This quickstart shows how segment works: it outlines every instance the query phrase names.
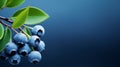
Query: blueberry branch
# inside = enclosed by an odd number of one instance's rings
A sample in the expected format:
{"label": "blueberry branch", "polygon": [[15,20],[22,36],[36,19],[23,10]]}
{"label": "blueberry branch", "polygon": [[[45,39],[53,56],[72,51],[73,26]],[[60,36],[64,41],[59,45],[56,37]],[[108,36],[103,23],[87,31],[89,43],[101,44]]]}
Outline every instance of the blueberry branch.
{"label": "blueberry branch", "polygon": [[0,20],[0,23],[5,26],[10,28],[11,29],[16,33],[19,33],[9,25]]}
{"label": "blueberry branch", "polygon": [[[10,19],[2,16],[0,16],[0,19],[2,19],[12,24],[14,22]],[[31,29],[33,28],[25,25],[22,26],[27,27],[30,29]],[[18,29],[24,33],[19,27]]]}
{"label": "blueberry branch", "polygon": [[[14,22],[10,19],[5,17],[0,16],[0,19],[4,20],[12,24]],[[30,36],[22,30],[21,26],[20,28],[17,28],[29,38]],[[13,29],[12,26],[11,28]]]}
{"label": "blueberry branch", "polygon": [[0,16],[0,19],[4,20],[10,23],[14,23],[13,22],[11,19],[4,17]]}

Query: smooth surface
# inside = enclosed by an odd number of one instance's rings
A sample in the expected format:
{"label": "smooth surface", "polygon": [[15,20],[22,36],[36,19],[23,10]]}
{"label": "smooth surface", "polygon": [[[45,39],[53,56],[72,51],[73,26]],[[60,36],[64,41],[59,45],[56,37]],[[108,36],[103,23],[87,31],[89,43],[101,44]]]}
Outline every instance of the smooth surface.
{"label": "smooth surface", "polygon": [[5,9],[4,11],[0,11],[0,15],[4,16],[9,17],[13,14],[14,10],[18,9],[27,5],[30,5],[38,7],[42,9],[51,16],[49,17],[51,18],[43,23],[41,24],[45,27],[46,33],[44,37],[42,39],[46,44],[46,49],[42,54],[43,58],[40,64],[34,65],[35,64],[30,64],[27,59],[22,59],[22,63],[19,65],[15,66],[11,66],[6,62],[4,62],[0,61],[0,65],[1,63],[3,67],[27,67],[25,66],[34,67],[120,67],[120,0],[26,0],[26,3],[22,6],[17,7],[19,8],[11,9]]}

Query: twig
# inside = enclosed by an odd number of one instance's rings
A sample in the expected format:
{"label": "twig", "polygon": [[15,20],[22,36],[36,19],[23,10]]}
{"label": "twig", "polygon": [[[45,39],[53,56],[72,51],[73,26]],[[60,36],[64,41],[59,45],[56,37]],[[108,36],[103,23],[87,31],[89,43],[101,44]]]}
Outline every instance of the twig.
{"label": "twig", "polygon": [[0,19],[4,20],[10,23],[14,23],[13,22],[11,19],[4,17],[0,16]]}
{"label": "twig", "polygon": [[0,20],[0,23],[5,26],[10,28],[11,29],[16,33],[19,33],[9,25]]}
{"label": "twig", "polygon": [[[14,22],[10,19],[5,17],[0,16],[0,19],[4,20],[12,24]],[[24,32],[21,28],[18,28],[23,34]]]}
{"label": "twig", "polygon": [[[10,19],[5,17],[0,16],[0,19],[4,20],[12,24],[14,22]],[[29,38],[30,36],[22,30],[21,26],[20,28],[17,29],[19,30],[23,33]],[[12,26],[11,29],[13,29]],[[15,30],[15,29],[14,28],[14,30]]]}

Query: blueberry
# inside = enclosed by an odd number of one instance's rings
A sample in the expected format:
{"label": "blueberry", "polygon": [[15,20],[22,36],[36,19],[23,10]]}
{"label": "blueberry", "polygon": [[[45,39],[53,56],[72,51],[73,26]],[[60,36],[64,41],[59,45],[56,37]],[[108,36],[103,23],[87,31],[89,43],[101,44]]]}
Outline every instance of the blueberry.
{"label": "blueberry", "polygon": [[39,45],[35,48],[37,51],[42,52],[44,49],[45,51],[45,45],[44,41],[40,41]]}
{"label": "blueberry", "polygon": [[10,42],[6,44],[5,51],[7,55],[12,56],[16,54],[17,50],[18,49],[16,44],[12,42]]}
{"label": "blueberry", "polygon": [[33,35],[38,35],[40,37],[44,35],[45,33],[45,28],[44,30],[43,26],[39,25],[37,25],[33,27],[32,31],[31,31]]}
{"label": "blueberry", "polygon": [[14,39],[15,43],[20,47],[24,46],[26,42],[27,44],[28,40],[25,34],[21,33],[19,33],[15,35],[13,39]]}
{"label": "blueberry", "polygon": [[30,46],[35,47],[40,43],[40,38],[38,36],[34,35],[32,36],[31,36],[28,42]]}
{"label": "blueberry", "polygon": [[8,58],[8,57],[5,52],[6,51],[2,51],[0,54],[0,59],[3,60],[7,60]]}
{"label": "blueberry", "polygon": [[8,60],[10,64],[15,65],[16,65],[20,63],[21,59],[20,55],[16,54],[15,55],[9,58]]}
{"label": "blueberry", "polygon": [[32,51],[28,56],[29,63],[30,62],[35,64],[39,63],[42,58],[41,54],[37,51]]}
{"label": "blueberry", "polygon": [[29,44],[24,44],[26,45],[21,48],[18,49],[20,50],[18,50],[21,55],[24,56],[28,55],[28,52],[29,54],[31,50],[29,46],[27,45]]}

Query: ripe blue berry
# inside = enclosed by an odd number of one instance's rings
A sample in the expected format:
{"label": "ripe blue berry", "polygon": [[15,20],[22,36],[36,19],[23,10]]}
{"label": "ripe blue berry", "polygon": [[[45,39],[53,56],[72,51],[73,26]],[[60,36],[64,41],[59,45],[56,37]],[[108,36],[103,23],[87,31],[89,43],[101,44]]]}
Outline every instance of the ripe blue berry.
{"label": "ripe blue berry", "polygon": [[2,51],[0,54],[0,59],[3,60],[7,60],[8,58],[8,57],[5,52],[6,51]]}
{"label": "ripe blue berry", "polygon": [[18,49],[16,44],[12,42],[8,42],[6,45],[5,50],[6,54],[10,56],[12,56],[16,54],[17,50]]}
{"label": "ripe blue berry", "polygon": [[38,36],[34,35],[32,36],[31,36],[28,42],[30,46],[35,47],[40,43],[40,38]]}
{"label": "ripe blue berry", "polygon": [[10,64],[15,65],[16,65],[20,63],[21,59],[20,55],[16,54],[15,55],[9,58],[8,60]]}
{"label": "ripe blue berry", "polygon": [[21,47],[25,45],[26,42],[27,44],[28,40],[25,34],[21,33],[19,33],[15,35],[14,38],[13,38],[16,44]]}
{"label": "ripe blue berry", "polygon": [[32,31],[31,31],[33,35],[36,35],[40,37],[44,35],[45,33],[45,28],[44,30],[43,26],[39,25],[37,25],[33,27]]}
{"label": "ripe blue berry", "polygon": [[37,51],[42,52],[44,49],[45,51],[45,45],[44,41],[40,41],[39,45],[35,48]]}
{"label": "ripe blue berry", "polygon": [[18,50],[21,55],[24,56],[28,55],[28,52],[29,54],[31,50],[29,46],[27,45],[29,44],[26,44],[22,47],[18,49],[20,50]]}
{"label": "ripe blue berry", "polygon": [[35,64],[39,63],[42,58],[41,54],[37,51],[32,51],[28,56],[29,63],[30,62]]}

